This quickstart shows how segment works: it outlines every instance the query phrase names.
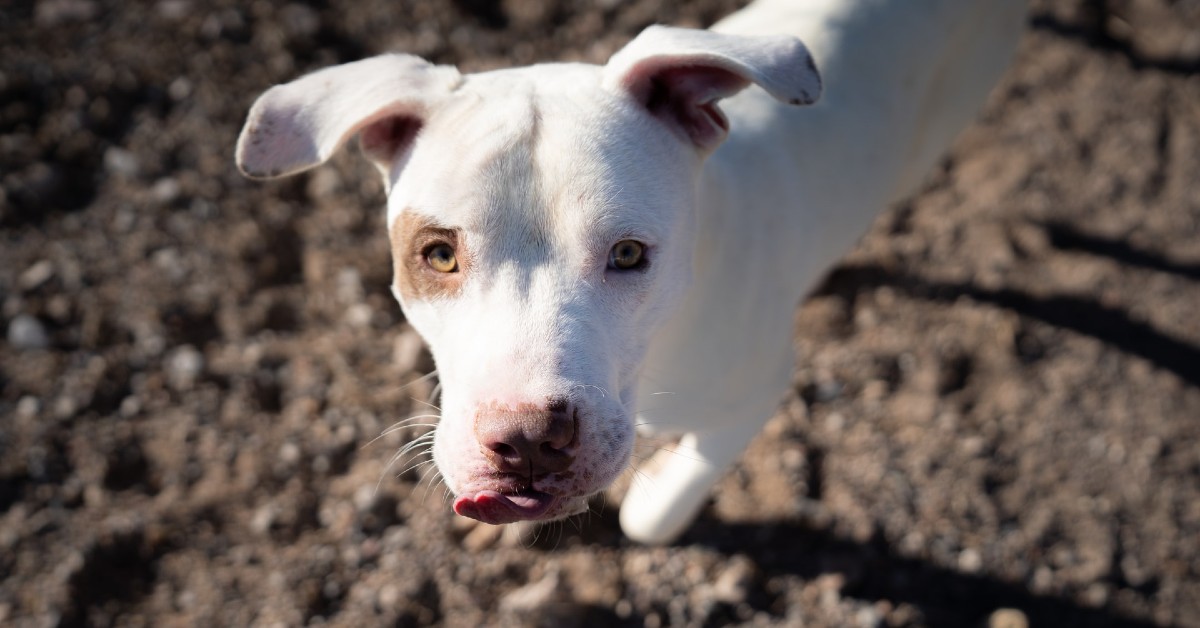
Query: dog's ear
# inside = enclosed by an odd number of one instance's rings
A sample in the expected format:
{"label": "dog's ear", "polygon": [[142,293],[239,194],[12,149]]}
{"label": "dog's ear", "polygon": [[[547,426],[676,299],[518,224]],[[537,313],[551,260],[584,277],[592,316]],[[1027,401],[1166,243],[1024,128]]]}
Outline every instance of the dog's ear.
{"label": "dog's ear", "polygon": [[332,67],[309,74],[289,83],[272,87],[254,103],[237,143],[236,160],[241,173],[253,178],[272,178],[294,174],[326,162],[353,134],[360,133],[363,151],[386,175],[394,159],[401,157],[411,144],[431,109],[462,81],[455,67],[435,65],[412,55],[390,54]]}
{"label": "dog's ear", "polygon": [[754,83],[781,101],[796,105],[809,105],[819,98],[822,89],[820,76],[806,47],[797,38],[786,36],[738,36],[703,30],[658,26],[651,26],[614,55],[603,70],[605,87],[626,92],[658,117],[686,133],[701,149],[711,149],[724,140],[729,125],[716,103]]}

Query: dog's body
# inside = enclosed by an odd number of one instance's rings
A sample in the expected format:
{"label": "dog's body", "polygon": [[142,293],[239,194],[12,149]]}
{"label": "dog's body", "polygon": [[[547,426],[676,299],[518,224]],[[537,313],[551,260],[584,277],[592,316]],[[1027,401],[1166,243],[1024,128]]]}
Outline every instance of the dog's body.
{"label": "dog's body", "polygon": [[[708,31],[650,28],[603,67],[562,63],[467,76],[405,56],[386,56],[325,70],[268,91],[255,105],[239,143],[238,163],[250,176],[279,176],[317,165],[355,133],[389,185],[388,221],[395,259],[396,293],[409,319],[430,343],[444,391],[434,454],[460,513],[490,523],[563,517],[581,510],[630,463],[635,422],[653,431],[684,433],[680,455],[668,455],[650,476],[634,483],[621,512],[622,527],[635,540],[665,542],[680,534],[703,503],[709,488],[770,416],[789,380],[794,355],[789,341],[795,304],[890,200],[910,192],[959,130],[971,119],[1008,61],[1020,29],[1024,5],[1014,0],[762,0]],[[827,83],[823,102],[801,111],[821,93],[821,80],[798,36],[812,47]]]}

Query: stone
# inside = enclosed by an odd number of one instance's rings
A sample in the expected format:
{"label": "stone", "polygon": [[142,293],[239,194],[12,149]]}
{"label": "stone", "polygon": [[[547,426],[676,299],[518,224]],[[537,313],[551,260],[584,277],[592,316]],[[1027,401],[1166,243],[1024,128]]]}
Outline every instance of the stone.
{"label": "stone", "polygon": [[561,579],[557,570],[552,570],[541,579],[510,592],[502,597],[499,604],[501,609],[508,612],[531,613],[544,609],[555,601],[560,588]]}
{"label": "stone", "polygon": [[134,178],[141,172],[140,162],[134,153],[128,150],[115,146],[107,149],[104,154],[103,159],[103,163],[105,170],[112,174],[124,177],[128,179]]}
{"label": "stone", "polygon": [[713,588],[714,596],[720,601],[732,605],[736,605],[746,601],[749,589],[754,579],[754,565],[747,557],[739,556],[732,559],[729,564],[720,574],[717,578]]}
{"label": "stone", "polygon": [[156,202],[166,205],[176,200],[182,194],[182,188],[178,180],[170,177],[165,177],[156,181],[151,189],[151,196]]}
{"label": "stone", "polygon": [[49,346],[50,340],[43,324],[36,318],[26,314],[16,316],[10,321],[7,331],[6,338],[9,345],[16,349],[25,350],[33,350],[44,349]]}
{"label": "stone", "polygon": [[1027,617],[1022,611],[1010,608],[1001,608],[993,612],[989,617],[986,624],[987,628],[1029,628],[1029,623]]}
{"label": "stone", "polygon": [[171,352],[166,360],[165,367],[167,379],[171,386],[177,390],[182,391],[190,390],[204,370],[205,366],[204,356],[194,347],[190,345],[182,345]]}
{"label": "stone", "polygon": [[36,289],[53,277],[55,271],[52,263],[48,260],[41,260],[23,271],[19,277],[18,282],[21,288],[26,291],[31,291]]}

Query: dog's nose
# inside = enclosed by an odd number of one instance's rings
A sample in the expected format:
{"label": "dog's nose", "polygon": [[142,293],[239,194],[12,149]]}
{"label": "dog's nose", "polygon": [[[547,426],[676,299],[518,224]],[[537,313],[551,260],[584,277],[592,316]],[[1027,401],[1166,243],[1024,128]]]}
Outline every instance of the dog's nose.
{"label": "dog's nose", "polygon": [[541,408],[531,405],[518,408],[494,407],[482,410],[476,415],[474,430],[483,454],[498,472],[529,474],[534,478],[565,470],[573,463],[577,429],[574,409],[568,402],[554,401]]}

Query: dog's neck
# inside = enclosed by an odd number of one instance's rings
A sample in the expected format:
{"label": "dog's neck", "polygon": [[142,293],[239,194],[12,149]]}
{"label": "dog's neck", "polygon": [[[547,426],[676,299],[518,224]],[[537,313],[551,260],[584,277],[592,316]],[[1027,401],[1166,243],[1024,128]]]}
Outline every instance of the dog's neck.
{"label": "dog's neck", "polygon": [[[770,416],[779,393],[788,383],[794,355],[788,342],[793,323],[790,309],[853,244],[888,204],[913,192],[958,131],[971,120],[975,103],[1008,64],[1011,47],[991,40],[1011,35],[993,25],[1015,21],[997,12],[1021,13],[1020,2],[999,8],[969,2],[932,16],[914,13],[903,3],[849,3],[821,0],[798,7],[784,0],[762,1],[712,27],[726,33],[788,33],[805,39],[827,78],[821,102],[802,109],[786,107],[755,88],[722,102],[733,132],[706,162],[699,184],[693,283],[683,304],[651,346],[644,368],[646,379],[640,402],[649,425],[670,428],[673,420],[687,420],[689,425],[718,424],[729,411],[744,416]],[[759,323],[736,334],[689,335],[679,330],[736,328],[749,319]],[[688,364],[689,378],[670,378],[680,363]],[[754,365],[778,364],[774,372]]]}

